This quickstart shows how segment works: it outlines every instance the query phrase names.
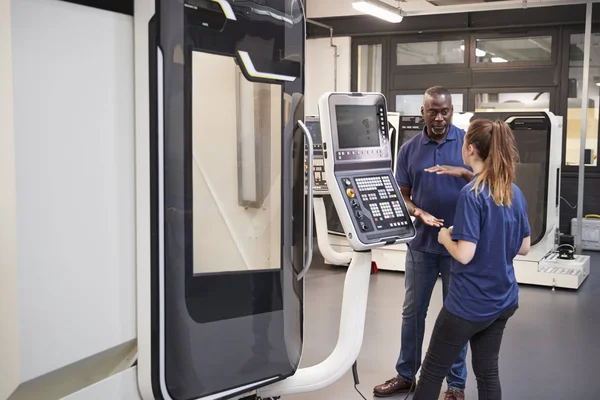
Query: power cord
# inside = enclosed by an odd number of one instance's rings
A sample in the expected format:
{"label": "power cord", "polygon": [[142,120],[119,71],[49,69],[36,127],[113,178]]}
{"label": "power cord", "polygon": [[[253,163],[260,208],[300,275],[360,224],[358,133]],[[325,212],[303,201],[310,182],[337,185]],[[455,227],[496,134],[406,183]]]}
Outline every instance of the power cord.
{"label": "power cord", "polygon": [[576,209],[577,207],[578,206],[573,206],[570,202],[563,197],[561,195],[560,199],[564,201],[571,209]]}
{"label": "power cord", "polygon": [[[418,335],[418,321],[416,309],[417,300],[416,281],[416,271],[414,271],[415,266],[414,265],[414,261],[415,259],[411,248],[408,242],[406,245],[410,253],[413,264],[413,285],[415,314],[414,320],[415,322],[415,337],[417,341],[419,340]],[[418,368],[417,366],[418,362],[418,346],[415,345],[415,356],[414,375],[412,380],[411,385],[404,399],[407,400],[412,393],[414,388],[416,388],[416,376]]]}
{"label": "power cord", "polygon": [[354,380],[354,387],[358,394],[365,400],[367,400],[357,387],[360,382],[359,381],[357,366],[357,362],[356,360],[352,367],[353,376]]}

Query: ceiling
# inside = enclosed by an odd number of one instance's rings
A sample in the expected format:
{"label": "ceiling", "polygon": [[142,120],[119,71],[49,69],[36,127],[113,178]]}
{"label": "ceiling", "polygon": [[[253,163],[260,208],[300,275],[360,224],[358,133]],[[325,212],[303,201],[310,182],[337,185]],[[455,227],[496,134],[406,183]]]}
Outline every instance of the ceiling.
{"label": "ceiling", "polygon": [[[390,5],[401,8],[407,16],[443,14],[465,12],[490,11],[506,9],[542,7],[585,3],[587,0],[380,0]],[[306,0],[307,4],[307,13],[309,18],[335,17],[339,16],[358,15],[360,13],[353,9],[352,4],[354,0]],[[598,3],[599,0],[591,0]]]}

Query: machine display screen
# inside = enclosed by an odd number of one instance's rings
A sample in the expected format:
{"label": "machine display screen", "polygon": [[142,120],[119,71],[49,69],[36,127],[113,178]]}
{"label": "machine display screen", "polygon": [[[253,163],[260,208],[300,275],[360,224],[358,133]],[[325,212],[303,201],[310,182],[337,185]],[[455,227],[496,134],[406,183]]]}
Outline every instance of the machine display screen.
{"label": "machine display screen", "polygon": [[309,121],[311,122],[306,122],[305,124],[309,131],[312,137],[314,145],[318,147],[323,144],[322,143],[322,139],[321,135],[320,122],[318,121]]}
{"label": "machine display screen", "polygon": [[378,106],[336,105],[337,128],[339,148],[342,149],[372,147],[377,147],[380,145],[378,116]]}

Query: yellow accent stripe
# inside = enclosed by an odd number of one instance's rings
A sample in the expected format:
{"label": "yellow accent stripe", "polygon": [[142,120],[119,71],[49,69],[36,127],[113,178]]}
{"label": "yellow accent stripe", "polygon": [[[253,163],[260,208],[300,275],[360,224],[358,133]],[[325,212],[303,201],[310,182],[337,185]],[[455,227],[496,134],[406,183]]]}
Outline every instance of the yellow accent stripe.
{"label": "yellow accent stripe", "polygon": [[227,0],[212,0],[220,5],[226,18],[232,20],[237,20],[236,16],[235,15],[231,6]]}
{"label": "yellow accent stripe", "polygon": [[237,51],[244,65],[246,70],[250,76],[258,78],[279,80],[284,81],[295,81],[297,77],[276,74],[257,71],[248,53],[244,51]]}

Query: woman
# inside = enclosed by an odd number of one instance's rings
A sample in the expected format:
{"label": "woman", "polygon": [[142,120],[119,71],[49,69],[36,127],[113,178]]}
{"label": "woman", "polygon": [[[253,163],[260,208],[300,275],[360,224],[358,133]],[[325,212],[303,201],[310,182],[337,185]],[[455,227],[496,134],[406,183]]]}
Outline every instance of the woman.
{"label": "woman", "polygon": [[508,320],[518,309],[518,285],[515,278],[513,260],[517,254],[526,255],[530,247],[530,229],[527,216],[527,207],[523,194],[514,183],[518,154],[510,127],[503,121],[476,120],[472,122],[465,137],[462,152],[464,162],[473,169],[474,177],[461,191],[457,205],[454,227],[440,229],[437,240],[445,246],[453,258],[448,294],[436,322],[428,351],[424,361],[419,382],[413,400],[438,400],[443,380],[463,347],[470,341],[473,368],[478,384],[479,400],[501,400],[501,389],[498,370],[498,358],[503,332]]}

